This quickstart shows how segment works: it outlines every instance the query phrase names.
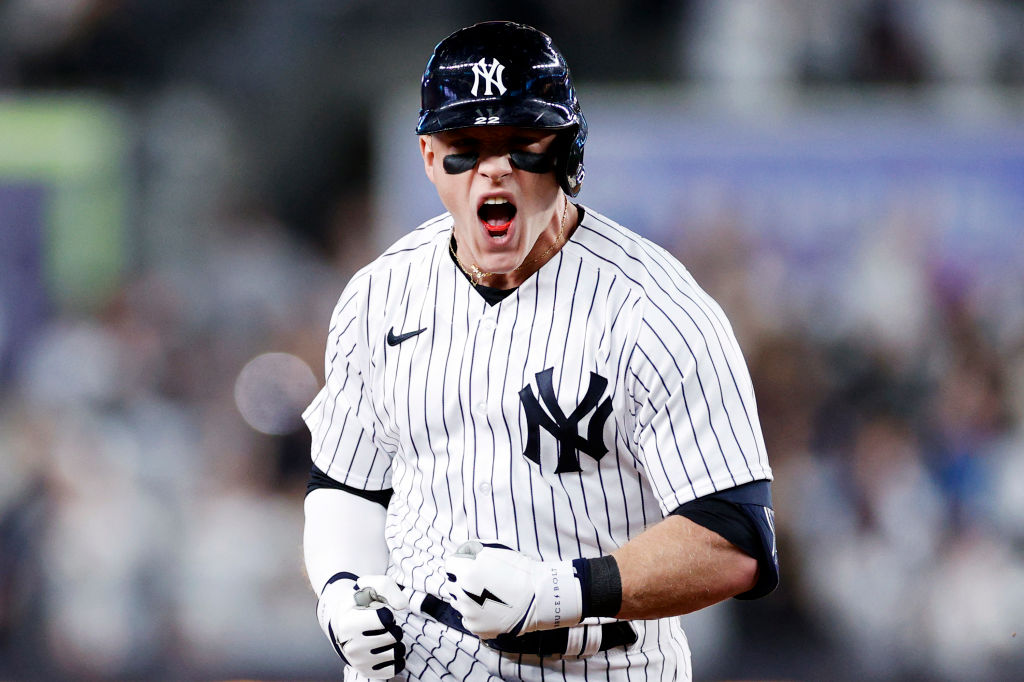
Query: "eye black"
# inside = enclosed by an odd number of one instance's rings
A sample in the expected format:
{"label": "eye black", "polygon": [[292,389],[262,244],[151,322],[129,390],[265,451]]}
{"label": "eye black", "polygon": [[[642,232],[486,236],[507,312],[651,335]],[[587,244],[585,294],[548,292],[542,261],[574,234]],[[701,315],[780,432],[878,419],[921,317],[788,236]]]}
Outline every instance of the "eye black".
{"label": "eye black", "polygon": [[511,165],[521,170],[533,173],[547,173],[553,169],[554,162],[553,155],[542,153],[537,153],[517,150],[509,153]]}
{"label": "eye black", "polygon": [[459,174],[471,170],[477,163],[480,155],[476,152],[465,152],[463,153],[446,155],[443,160],[443,167],[446,173],[451,174]]}

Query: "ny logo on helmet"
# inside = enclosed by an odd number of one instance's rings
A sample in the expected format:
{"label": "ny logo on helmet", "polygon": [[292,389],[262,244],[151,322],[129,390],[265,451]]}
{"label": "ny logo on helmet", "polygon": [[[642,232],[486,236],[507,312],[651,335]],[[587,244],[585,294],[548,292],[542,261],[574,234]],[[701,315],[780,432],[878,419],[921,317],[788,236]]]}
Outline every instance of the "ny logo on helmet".
{"label": "ny logo on helmet", "polygon": [[472,87],[471,92],[474,97],[478,96],[478,91],[481,79],[483,79],[485,88],[483,94],[486,96],[492,96],[492,85],[497,89],[499,95],[505,94],[506,89],[502,80],[502,75],[505,68],[495,57],[489,67],[486,63],[486,59],[482,58],[479,62],[473,65],[474,82]]}
{"label": "ny logo on helmet", "polygon": [[[578,452],[582,452],[599,461],[608,451],[603,439],[604,426],[612,411],[611,397],[601,398],[609,381],[592,371],[586,393],[578,406],[567,416],[560,407],[554,392],[552,377],[554,368],[548,368],[535,375],[543,408],[529,385],[523,388],[519,393],[527,421],[528,433],[524,456],[540,466],[540,428],[542,427],[558,440],[559,448],[555,473],[574,472],[582,471]],[[583,418],[591,412],[586,438],[579,435],[579,425]]]}

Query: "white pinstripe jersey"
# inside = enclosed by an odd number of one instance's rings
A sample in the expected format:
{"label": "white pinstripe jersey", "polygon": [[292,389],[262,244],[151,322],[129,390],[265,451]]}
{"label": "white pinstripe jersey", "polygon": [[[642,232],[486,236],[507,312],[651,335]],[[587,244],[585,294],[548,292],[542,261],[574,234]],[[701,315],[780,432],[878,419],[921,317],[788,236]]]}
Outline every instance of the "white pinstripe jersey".
{"label": "white pinstripe jersey", "polygon": [[[446,213],[416,228],[352,278],[334,311],[326,350],[326,384],[303,415],[311,431],[313,464],[343,484],[367,490],[394,489],[385,524],[393,577],[402,585],[443,597],[443,557],[468,538],[492,538],[542,561],[606,555],[683,503],[712,492],[771,477],[746,364],[725,315],[676,259],[662,248],[587,208],[582,222],[561,250],[512,294],[492,307],[475,291],[448,254],[453,219]],[[679,627],[658,626],[659,638],[683,637]],[[419,330],[393,346],[387,342]]]}

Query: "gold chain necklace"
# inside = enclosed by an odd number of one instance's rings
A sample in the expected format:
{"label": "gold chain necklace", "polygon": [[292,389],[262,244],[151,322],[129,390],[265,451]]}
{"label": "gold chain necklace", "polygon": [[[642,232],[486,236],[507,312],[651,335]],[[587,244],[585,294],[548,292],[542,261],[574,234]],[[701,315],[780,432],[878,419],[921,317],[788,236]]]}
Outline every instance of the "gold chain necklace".
{"label": "gold chain necklace", "polygon": [[[499,273],[483,272],[476,264],[472,264],[467,268],[462,262],[455,249],[454,225],[449,244],[451,253],[459,267],[470,279],[473,286],[478,286],[483,279]],[[544,253],[533,259],[526,261],[509,273],[515,273],[529,265],[543,261],[563,239],[568,206],[568,200],[566,196],[557,237]]]}

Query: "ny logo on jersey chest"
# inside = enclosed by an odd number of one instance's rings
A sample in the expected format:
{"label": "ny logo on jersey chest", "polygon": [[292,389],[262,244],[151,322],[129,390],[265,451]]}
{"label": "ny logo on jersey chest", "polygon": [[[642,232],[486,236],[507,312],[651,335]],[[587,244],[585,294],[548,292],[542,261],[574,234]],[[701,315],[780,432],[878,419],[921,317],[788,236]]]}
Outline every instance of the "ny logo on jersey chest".
{"label": "ny logo on jersey chest", "polygon": [[[608,384],[608,380],[591,371],[589,386],[580,404],[567,416],[561,408],[554,391],[552,377],[554,367],[543,370],[535,375],[540,401],[528,384],[519,393],[528,425],[527,441],[524,456],[540,466],[540,428],[544,429],[558,440],[559,451],[555,474],[582,471],[578,452],[582,452],[599,461],[608,451],[603,439],[604,426],[612,411],[612,403],[610,397],[600,400]],[[585,439],[579,432],[579,424],[587,414],[591,414]]]}

